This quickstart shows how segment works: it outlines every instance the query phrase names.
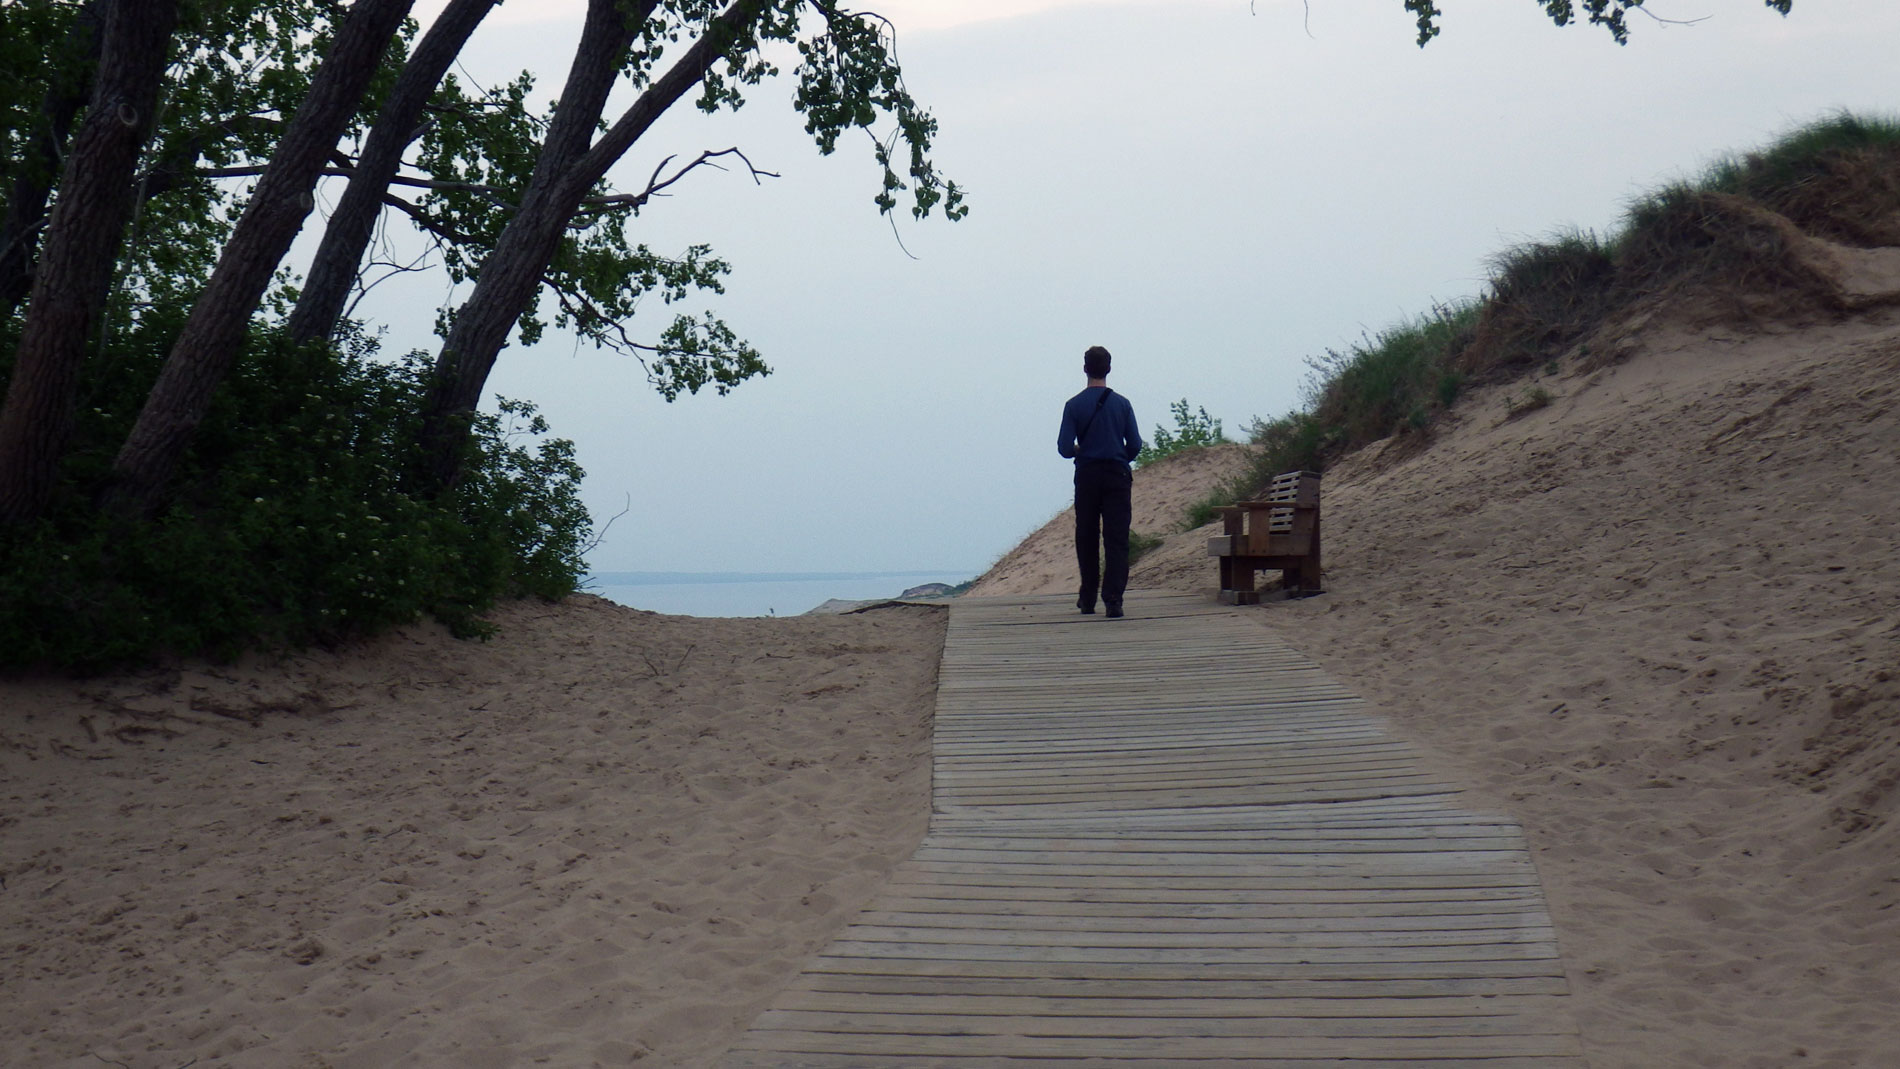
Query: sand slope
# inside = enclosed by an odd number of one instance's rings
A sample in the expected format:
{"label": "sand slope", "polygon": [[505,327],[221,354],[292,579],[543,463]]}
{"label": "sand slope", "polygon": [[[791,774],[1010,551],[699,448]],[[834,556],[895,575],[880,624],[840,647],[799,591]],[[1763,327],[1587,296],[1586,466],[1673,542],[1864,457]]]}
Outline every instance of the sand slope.
{"label": "sand slope", "polygon": [[[1179,453],[1136,470],[1131,531],[1156,537],[1177,535],[1186,511],[1243,468],[1250,449],[1236,444]],[[973,596],[1060,592],[1077,588],[1074,548],[1074,508],[1068,506],[999,560],[974,583],[968,593]]]}
{"label": "sand slope", "polygon": [[[1478,393],[1428,443],[1402,439],[1365,449],[1328,472],[1324,494],[1328,595],[1248,610],[1377,705],[1526,826],[1548,887],[1593,1064],[1608,1066],[1900,1066],[1900,618],[1900,318],[1889,312],[1828,325],[1771,329],[1655,327],[1622,341],[1620,363]],[[1203,547],[1211,528],[1179,536],[1135,567],[1134,585],[1211,591],[1217,578]],[[1068,535],[1053,531],[1015,559],[1069,560]],[[1014,590],[1064,591],[1073,579],[1060,577]],[[1554,396],[1546,407],[1525,408],[1533,384]]]}
{"label": "sand slope", "polygon": [[943,610],[895,607],[857,616],[774,620],[704,620],[639,613],[587,597],[504,608],[492,643],[459,642],[426,626],[342,652],[79,683],[0,683],[0,946],[0,1062],[8,1066],[331,1066],[708,1065],[921,838],[928,810],[930,725]]}

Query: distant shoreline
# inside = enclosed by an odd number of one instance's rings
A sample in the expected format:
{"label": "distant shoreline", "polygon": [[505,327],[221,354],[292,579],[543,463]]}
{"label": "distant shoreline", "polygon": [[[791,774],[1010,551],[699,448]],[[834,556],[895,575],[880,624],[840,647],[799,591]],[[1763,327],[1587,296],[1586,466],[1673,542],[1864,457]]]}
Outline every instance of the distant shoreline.
{"label": "distant shoreline", "polygon": [[881,600],[900,597],[905,590],[934,582],[954,586],[972,573],[965,571],[903,571],[855,572],[763,572],[759,573],[603,572],[588,576],[580,590],[626,606],[669,614],[714,617],[796,616],[831,601]]}
{"label": "distant shoreline", "polygon": [[583,590],[592,585],[619,586],[828,581],[853,581],[964,574],[973,575],[977,572],[969,569],[910,569],[897,571],[821,572],[691,572],[635,571],[592,573],[584,577],[581,585]]}

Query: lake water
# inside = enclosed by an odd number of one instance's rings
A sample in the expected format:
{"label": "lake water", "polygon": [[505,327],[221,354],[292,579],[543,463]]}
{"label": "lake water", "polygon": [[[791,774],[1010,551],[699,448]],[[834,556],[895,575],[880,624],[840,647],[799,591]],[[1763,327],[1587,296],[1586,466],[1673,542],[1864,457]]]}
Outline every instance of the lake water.
{"label": "lake water", "polygon": [[625,606],[668,614],[708,617],[789,616],[801,614],[831,599],[864,600],[898,596],[906,589],[932,582],[953,584],[969,580],[971,572],[919,571],[913,572],[795,573],[703,573],[613,572],[590,576],[581,589]]}

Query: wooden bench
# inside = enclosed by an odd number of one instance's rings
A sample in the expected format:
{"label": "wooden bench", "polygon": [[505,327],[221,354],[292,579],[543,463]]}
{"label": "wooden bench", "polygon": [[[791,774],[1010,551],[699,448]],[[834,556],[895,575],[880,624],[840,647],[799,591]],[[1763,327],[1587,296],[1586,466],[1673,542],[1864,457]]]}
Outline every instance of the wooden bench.
{"label": "wooden bench", "polygon": [[1208,539],[1208,555],[1219,558],[1222,603],[1255,605],[1259,600],[1254,571],[1274,567],[1282,571],[1282,586],[1292,598],[1321,593],[1320,474],[1295,470],[1274,477],[1263,500],[1239,502],[1219,509],[1226,534]]}

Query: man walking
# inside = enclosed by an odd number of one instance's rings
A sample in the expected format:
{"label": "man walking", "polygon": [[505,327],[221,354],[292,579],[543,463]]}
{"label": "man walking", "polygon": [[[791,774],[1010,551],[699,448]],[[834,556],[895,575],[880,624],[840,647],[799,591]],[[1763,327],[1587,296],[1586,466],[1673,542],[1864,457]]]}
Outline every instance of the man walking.
{"label": "man walking", "polygon": [[1078,607],[1083,614],[1094,614],[1099,590],[1109,618],[1121,618],[1127,580],[1132,476],[1130,465],[1143,446],[1131,404],[1106,386],[1112,358],[1105,348],[1095,345],[1086,350],[1083,363],[1088,386],[1065,404],[1057,445],[1060,455],[1075,460],[1076,551],[1080,577]]}

